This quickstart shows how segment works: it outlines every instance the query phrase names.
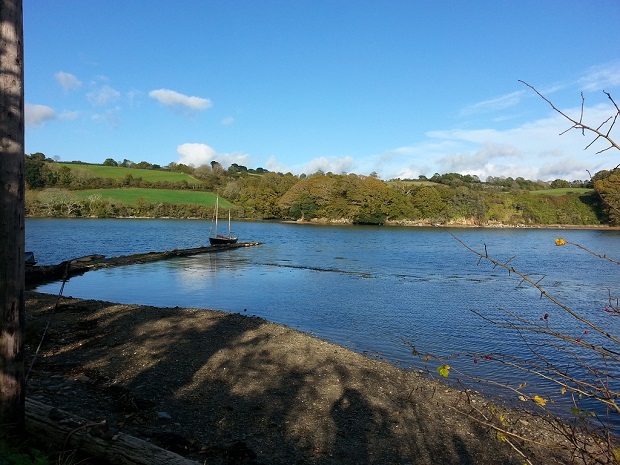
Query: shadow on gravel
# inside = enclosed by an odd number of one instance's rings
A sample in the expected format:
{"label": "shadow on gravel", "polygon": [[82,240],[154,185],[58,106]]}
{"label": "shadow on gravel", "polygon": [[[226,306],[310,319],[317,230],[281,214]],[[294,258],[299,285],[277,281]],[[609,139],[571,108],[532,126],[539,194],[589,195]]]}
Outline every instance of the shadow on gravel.
{"label": "shadow on gravel", "polygon": [[[459,402],[457,393],[405,371],[298,332],[254,317],[202,310],[170,309],[65,299],[54,315],[27,393],[63,409],[96,420],[104,417],[127,433],[142,437],[196,460],[210,464],[317,465],[340,464],[503,464],[520,463],[494,435],[453,412],[448,406]],[[27,293],[27,321],[32,338],[37,338],[50,315],[54,296]],[[62,378],[69,388],[53,390],[49,389],[50,374]]]}

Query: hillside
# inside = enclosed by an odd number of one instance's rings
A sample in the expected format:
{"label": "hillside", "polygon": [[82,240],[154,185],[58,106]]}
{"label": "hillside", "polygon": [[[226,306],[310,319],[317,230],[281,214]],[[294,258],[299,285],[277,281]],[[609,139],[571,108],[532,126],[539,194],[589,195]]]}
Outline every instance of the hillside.
{"label": "hillside", "polygon": [[[550,183],[508,178],[491,178],[484,182],[473,176],[450,173],[443,175],[437,174],[430,179],[382,181],[374,177],[351,174],[316,173],[311,176],[252,171],[236,164],[225,170],[215,162],[210,166],[195,168],[179,165],[155,169],[54,162],[44,158],[31,159],[27,159],[27,214],[33,216],[142,217],[211,218],[215,199],[219,196],[222,208],[232,211],[235,218],[333,222],[359,224],[461,224],[482,226],[515,225],[606,225],[618,222],[618,215],[588,183],[557,180]],[[619,190],[612,170],[606,177],[607,199],[613,199]]]}
{"label": "hillside", "polygon": [[86,179],[94,179],[101,178],[105,179],[122,180],[130,176],[135,179],[141,179],[148,182],[157,182],[178,183],[185,182],[191,185],[200,185],[201,183],[198,179],[188,174],[166,170],[160,170],[133,168],[117,166],[108,166],[87,164],[65,163],[60,162],[55,164],[58,169],[68,169],[72,171],[72,175],[76,177],[80,176]]}
{"label": "hillside", "polygon": [[567,188],[546,189],[533,191],[531,193],[532,195],[555,196],[553,197],[568,195],[566,194],[586,195],[590,195],[595,194],[595,190],[591,188]]}
{"label": "hillside", "polygon": [[[194,205],[213,207],[217,197],[215,193],[192,190],[181,190],[161,189],[126,187],[128,188],[96,189],[90,189],[75,191],[74,193],[77,198],[84,201],[97,196],[102,199],[115,203],[127,205],[173,203],[171,204]],[[220,199],[220,206],[226,209],[235,207],[234,205],[224,199]]]}

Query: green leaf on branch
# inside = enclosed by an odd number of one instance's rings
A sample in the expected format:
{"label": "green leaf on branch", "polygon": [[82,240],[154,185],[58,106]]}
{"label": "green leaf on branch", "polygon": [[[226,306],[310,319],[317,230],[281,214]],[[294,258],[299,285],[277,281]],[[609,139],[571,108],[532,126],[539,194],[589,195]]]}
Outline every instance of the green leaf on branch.
{"label": "green leaf on branch", "polygon": [[449,375],[450,366],[446,364],[447,365],[440,366],[437,368],[437,372],[438,372],[440,376],[445,377],[447,378]]}
{"label": "green leaf on branch", "polygon": [[574,406],[570,408],[570,410],[573,415],[578,417],[595,416],[595,412],[577,408],[577,407]]}

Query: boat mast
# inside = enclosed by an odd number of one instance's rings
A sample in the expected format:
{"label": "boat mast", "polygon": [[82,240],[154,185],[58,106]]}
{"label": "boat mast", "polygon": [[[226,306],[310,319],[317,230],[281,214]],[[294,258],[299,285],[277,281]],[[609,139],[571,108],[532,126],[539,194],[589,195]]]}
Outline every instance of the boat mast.
{"label": "boat mast", "polygon": [[215,234],[217,237],[218,225],[219,207],[219,197],[216,197],[215,217]]}

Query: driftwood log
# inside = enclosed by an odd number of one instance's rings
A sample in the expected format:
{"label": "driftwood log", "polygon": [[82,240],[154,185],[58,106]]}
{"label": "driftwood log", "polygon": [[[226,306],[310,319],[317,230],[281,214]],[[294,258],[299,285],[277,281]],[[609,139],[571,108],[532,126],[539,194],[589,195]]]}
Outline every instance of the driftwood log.
{"label": "driftwood log", "polygon": [[103,423],[96,423],[44,404],[31,399],[26,399],[26,432],[34,438],[62,450],[78,450],[85,454],[112,464],[125,465],[198,465],[198,462],[189,460],[177,454],[161,448],[151,443],[120,432],[112,431]]}

